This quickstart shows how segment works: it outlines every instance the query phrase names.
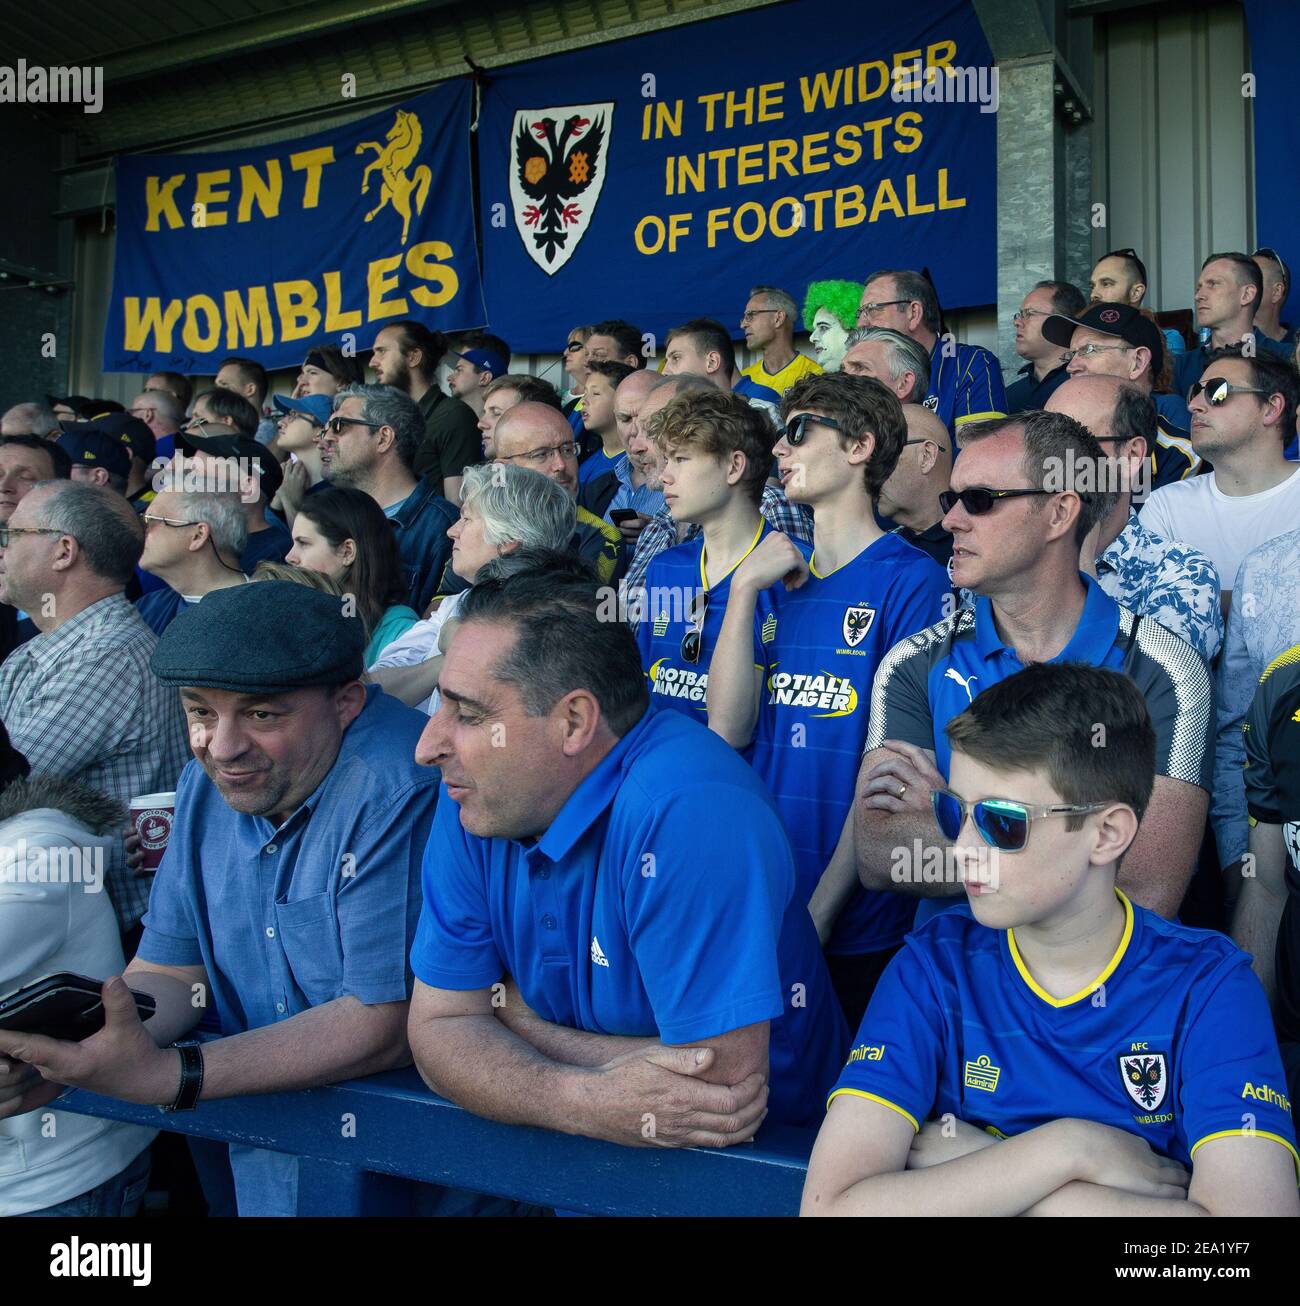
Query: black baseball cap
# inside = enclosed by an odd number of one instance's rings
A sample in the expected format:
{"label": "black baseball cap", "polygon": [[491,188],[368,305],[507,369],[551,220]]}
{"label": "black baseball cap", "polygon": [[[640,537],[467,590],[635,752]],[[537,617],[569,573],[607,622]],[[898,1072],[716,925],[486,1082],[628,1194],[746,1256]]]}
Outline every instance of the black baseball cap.
{"label": "black baseball cap", "polygon": [[258,468],[263,496],[269,501],[279,489],[283,479],[280,465],[268,448],[253,438],[231,430],[229,434],[199,435],[183,432],[176,436],[177,447],[191,453],[200,452],[210,456],[236,459]]}
{"label": "black baseball cap", "polygon": [[125,444],[130,455],[146,463],[151,463],[156,455],[156,442],[151,430],[143,420],[133,414],[122,412],[104,413],[92,420],[79,423],[66,422],[62,424],[63,431],[95,431]]}
{"label": "black baseball cap", "polygon": [[98,429],[97,422],[81,423],[68,423],[64,428],[64,434],[58,438],[57,443],[68,455],[74,466],[104,467],[110,474],[128,478],[131,470],[131,453],[122,441]]}
{"label": "black baseball cap", "polygon": [[1164,365],[1164,341],[1159,326],[1138,308],[1124,304],[1101,302],[1092,304],[1077,319],[1061,314],[1052,314],[1042,320],[1042,335],[1049,342],[1068,349],[1075,329],[1080,327],[1120,339],[1128,344],[1148,348],[1152,357],[1152,376],[1158,375]]}

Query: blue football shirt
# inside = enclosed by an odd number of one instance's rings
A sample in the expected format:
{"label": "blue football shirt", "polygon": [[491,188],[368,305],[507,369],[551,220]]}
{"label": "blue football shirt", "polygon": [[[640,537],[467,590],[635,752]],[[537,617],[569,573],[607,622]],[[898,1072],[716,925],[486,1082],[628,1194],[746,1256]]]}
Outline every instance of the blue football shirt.
{"label": "blue football shirt", "polygon": [[[750,761],[774,795],[794,851],[802,903],[808,903],[834,851],[850,808],[868,724],[872,683],[879,663],[893,645],[933,623],[940,616],[949,587],[948,575],[925,553],[892,534],[885,534],[832,574],[818,575],[815,555],[795,542],[810,560],[810,578],[796,591],[774,586],[755,609],[754,658],[764,677]],[[841,914],[827,948],[830,953],[858,954],[895,946],[911,923],[915,899],[857,889]]]}
{"label": "blue football shirt", "polygon": [[1125,1130],[1142,1138],[1157,1152],[1187,1166],[1201,1143],[1220,1137],[1253,1133],[1281,1144],[1297,1158],[1290,1103],[1265,995],[1250,968],[1250,958],[1222,934],[1177,925],[1131,902],[1117,891],[1126,911],[1126,927],[1114,955],[1092,984],[1067,998],[1054,998],[1038,985],[1020,957],[1014,933],[980,926],[965,905],[917,928],[887,968],[875,991],[831,1099],[842,1093],[864,1096],[903,1114],[915,1127],[948,1113],[1008,1138],[1061,1118],[1083,1119]]}
{"label": "blue football shirt", "polygon": [[952,434],[963,424],[999,416],[1007,412],[1007,400],[1001,369],[996,357],[988,350],[980,346],[953,342],[950,346],[941,336],[931,350],[931,382],[923,405],[935,412]]}
{"label": "blue football shirt", "polygon": [[423,864],[424,905],[411,954],[413,972],[429,986],[460,991],[489,987],[509,971],[530,1007],[546,1021],[605,1035],[658,1037],[667,1045],[686,1045],[770,1020],[769,1109],[774,1121],[815,1125],[818,1087],[829,1088],[841,1063],[848,1036],[804,901],[796,896],[791,851],[771,801],[749,767],[716,735],[677,712],[647,711],[575,790],[544,834],[532,841],[478,838],[462,829],[458,805],[442,793]]}
{"label": "blue football shirt", "polygon": [[[644,616],[635,629],[653,705],[678,710],[707,725],[706,693],[709,667],[717,645],[735,568],[709,590],[706,579],[704,539],[702,535],[655,556],[646,571]],[[698,662],[691,664],[681,657],[682,641],[694,623],[689,619],[694,605],[707,594]],[[763,520],[746,556],[772,528]],[[760,606],[767,596],[759,595]]]}

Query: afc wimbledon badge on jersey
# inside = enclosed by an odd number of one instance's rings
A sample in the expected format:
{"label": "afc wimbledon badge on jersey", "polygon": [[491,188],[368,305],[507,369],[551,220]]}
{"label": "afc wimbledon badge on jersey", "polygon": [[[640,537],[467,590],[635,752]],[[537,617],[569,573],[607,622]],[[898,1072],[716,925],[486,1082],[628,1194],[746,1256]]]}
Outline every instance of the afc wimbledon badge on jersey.
{"label": "afc wimbledon badge on jersey", "polygon": [[1124,1055],[1119,1056],[1120,1072],[1126,1089],[1131,1099],[1143,1110],[1149,1112],[1157,1110],[1165,1099],[1167,1088],[1167,1075],[1166,1058],[1162,1052],[1148,1054]]}
{"label": "afc wimbledon badge on jersey", "polygon": [[842,630],[843,637],[848,647],[852,649],[863,641],[871,628],[877,611],[870,606],[851,606],[846,609],[843,619]]}
{"label": "afc wimbledon badge on jersey", "polygon": [[552,276],[566,264],[587,230],[602,189],[606,170],[614,102],[515,112],[511,153],[510,194],[516,227],[529,255],[543,271]]}

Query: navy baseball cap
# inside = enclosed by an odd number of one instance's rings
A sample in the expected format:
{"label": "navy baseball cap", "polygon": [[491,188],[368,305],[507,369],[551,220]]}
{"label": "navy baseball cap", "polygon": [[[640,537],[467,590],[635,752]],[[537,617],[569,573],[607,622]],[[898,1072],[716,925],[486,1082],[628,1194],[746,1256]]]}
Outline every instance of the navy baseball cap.
{"label": "navy baseball cap", "polygon": [[152,431],[142,419],[125,412],[105,413],[85,423],[64,423],[62,428],[66,431],[83,427],[94,430],[124,444],[130,455],[150,464],[156,456],[156,443]]}
{"label": "navy baseball cap", "polygon": [[486,371],[495,379],[508,371],[509,361],[494,351],[481,348],[474,348],[463,352],[451,351],[458,357],[470,362],[481,371]]}
{"label": "navy baseball cap", "polygon": [[1134,346],[1146,347],[1152,355],[1152,376],[1158,375],[1164,364],[1164,345],[1162,333],[1156,323],[1139,309],[1130,305],[1102,302],[1092,303],[1077,319],[1054,313],[1044,318],[1041,329],[1044,338],[1052,343],[1068,349],[1074,330],[1079,327],[1114,337]]}
{"label": "navy baseball cap", "polygon": [[236,458],[244,465],[257,467],[263,495],[269,503],[281,486],[283,477],[279,463],[269,449],[251,437],[242,435],[231,429],[229,434],[199,435],[180,433],[177,437],[177,447],[191,453],[200,452],[213,457]]}
{"label": "navy baseball cap", "polygon": [[110,474],[125,477],[129,476],[131,468],[131,453],[123,442],[99,430],[97,422],[68,423],[56,442],[68,455],[74,466],[104,467]]}
{"label": "navy baseball cap", "polygon": [[317,424],[323,427],[332,415],[333,397],[319,394],[310,394],[296,399],[283,397],[279,395],[272,396],[274,405],[281,413],[296,413],[306,416]]}

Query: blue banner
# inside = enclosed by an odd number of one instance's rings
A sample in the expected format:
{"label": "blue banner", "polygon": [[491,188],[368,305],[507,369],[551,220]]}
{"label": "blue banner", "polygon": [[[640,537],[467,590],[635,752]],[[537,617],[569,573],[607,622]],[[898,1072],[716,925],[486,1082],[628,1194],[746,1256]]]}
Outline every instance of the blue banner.
{"label": "blue banner", "polygon": [[777,284],[801,300],[808,282],[826,278],[861,280],[874,269],[928,267],[945,307],[991,304],[996,298],[996,69],[969,0],[946,0],[859,12],[837,0],[798,0],[492,72],[484,93],[478,135],[485,294],[490,325],[518,352],[556,350],[572,327],[599,317],[622,317],[657,335],[693,316],[713,316],[734,329],[752,285]]}
{"label": "blue banner", "polygon": [[1300,210],[1300,123],[1295,104],[1295,59],[1300,47],[1300,5],[1272,0],[1245,0],[1253,82],[1248,87],[1252,97],[1254,128],[1256,210],[1256,238],[1259,246],[1274,248],[1286,262],[1293,279],[1286,303],[1282,307],[1281,320],[1295,330],[1300,324],[1300,292],[1295,283],[1295,265],[1300,256],[1300,242],[1296,238],[1296,218]]}
{"label": "blue banner", "polygon": [[291,142],[212,154],[120,156],[117,160],[116,263],[104,348],[105,372],[212,372],[222,356],[237,354],[254,358],[268,368],[296,366],[310,345],[325,342],[363,353],[386,321],[410,316],[442,329],[483,325],[484,315],[474,229],[468,134],[471,86],[460,80],[344,127]]}

